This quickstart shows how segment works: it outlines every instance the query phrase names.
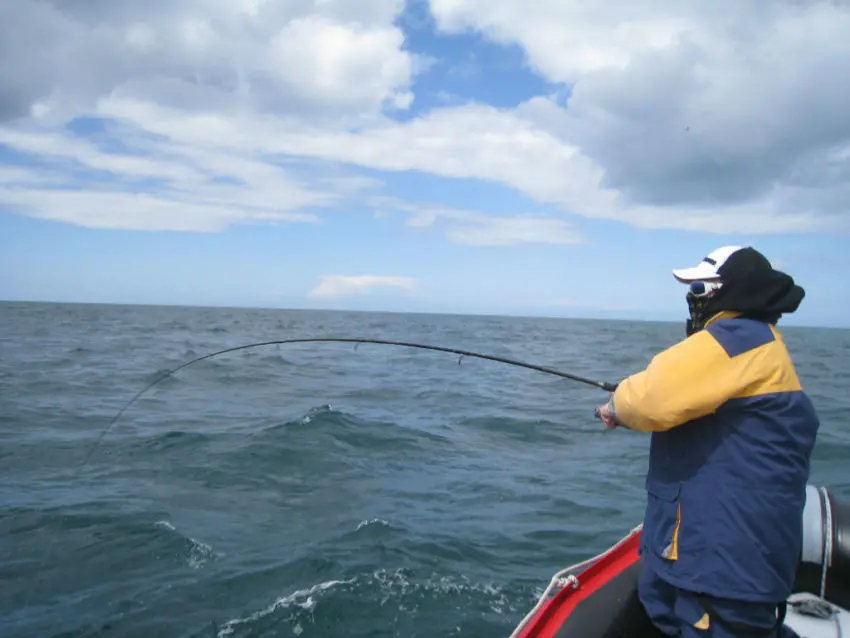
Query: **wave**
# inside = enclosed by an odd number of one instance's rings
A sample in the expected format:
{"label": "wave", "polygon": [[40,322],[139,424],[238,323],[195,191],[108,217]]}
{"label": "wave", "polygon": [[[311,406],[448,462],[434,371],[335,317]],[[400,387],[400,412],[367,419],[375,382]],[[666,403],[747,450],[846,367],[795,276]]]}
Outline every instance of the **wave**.
{"label": "wave", "polygon": [[[218,638],[238,638],[288,630],[295,636],[336,637],[362,635],[377,636],[461,636],[471,629],[480,632],[483,627],[502,634],[514,621],[513,617],[522,612],[538,591],[528,590],[518,597],[517,586],[510,589],[498,582],[474,579],[463,574],[400,567],[375,569],[350,576],[342,576],[288,591],[259,609],[229,620],[222,625],[217,633]],[[427,630],[420,619],[428,617]],[[456,613],[445,613],[448,608]]]}

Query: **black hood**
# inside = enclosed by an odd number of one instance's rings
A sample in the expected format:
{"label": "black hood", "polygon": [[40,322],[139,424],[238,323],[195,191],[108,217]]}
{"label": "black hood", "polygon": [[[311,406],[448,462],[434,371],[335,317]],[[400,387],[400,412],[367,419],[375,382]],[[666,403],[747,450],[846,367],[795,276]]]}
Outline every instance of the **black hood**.
{"label": "black hood", "polygon": [[723,286],[709,301],[706,309],[710,315],[723,311],[736,312],[748,317],[775,324],[782,315],[795,312],[805,296],[805,290],[794,282],[793,278],[785,273],[773,269],[767,259],[761,253],[750,247],[735,252],[718,270]]}

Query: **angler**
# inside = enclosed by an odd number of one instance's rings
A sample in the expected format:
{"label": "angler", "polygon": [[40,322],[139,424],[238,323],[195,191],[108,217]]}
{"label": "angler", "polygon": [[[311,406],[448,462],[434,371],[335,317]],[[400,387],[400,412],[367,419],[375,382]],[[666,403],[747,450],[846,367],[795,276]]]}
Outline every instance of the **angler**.
{"label": "angler", "polygon": [[788,274],[775,270],[762,254],[750,247],[726,246],[712,252],[693,268],[672,271],[677,280],[690,286],[687,296],[690,311],[685,340],[657,355],[646,369],[625,379],[598,413],[608,428],[620,426],[653,434],[646,482],[647,501],[640,553],[645,567],[639,585],[640,599],[653,624],[669,636],[718,638],[798,636],[782,623],[803,546],[802,520],[811,455],[819,427],[818,415],[801,384],[776,322],[785,314],[796,311],[806,293]]}

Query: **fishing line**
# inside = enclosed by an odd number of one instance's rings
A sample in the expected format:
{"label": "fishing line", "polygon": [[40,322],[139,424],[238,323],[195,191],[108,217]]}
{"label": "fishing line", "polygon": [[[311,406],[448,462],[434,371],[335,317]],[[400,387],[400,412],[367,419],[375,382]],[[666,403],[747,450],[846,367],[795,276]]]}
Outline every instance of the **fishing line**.
{"label": "fishing line", "polygon": [[[182,370],[196,363],[224,354],[263,346],[302,343],[334,342],[339,343],[355,343],[355,349],[362,343],[385,345],[444,352],[459,355],[458,366],[464,357],[483,359],[545,373],[599,388],[611,392],[616,391],[617,384],[591,379],[543,366],[503,357],[466,350],[404,341],[350,337],[313,337],[273,340],[247,344],[228,348],[197,357],[163,373],[157,378],[137,392],[119,411],[99,435],[82,462],[79,471],[84,468],[105,437],[125,412],[144,394],[160,383]],[[45,561],[53,543],[51,539],[34,577],[35,582],[26,597],[25,606],[28,606]]]}

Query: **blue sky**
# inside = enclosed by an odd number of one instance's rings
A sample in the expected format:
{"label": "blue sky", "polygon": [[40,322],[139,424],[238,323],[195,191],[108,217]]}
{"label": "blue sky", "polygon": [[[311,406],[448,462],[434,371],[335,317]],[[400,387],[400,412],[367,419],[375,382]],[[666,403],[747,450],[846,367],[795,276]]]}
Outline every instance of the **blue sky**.
{"label": "blue sky", "polygon": [[[10,45],[21,65],[0,72],[0,92],[15,96],[0,122],[0,299],[329,308],[683,320],[685,290],[670,277],[670,269],[694,264],[720,244],[754,245],[807,289],[807,299],[789,324],[850,326],[850,295],[834,272],[850,272],[847,248],[850,123],[845,98],[829,74],[806,75],[807,64],[850,71],[850,55],[810,34],[815,26],[850,26],[846,10],[814,7],[800,20],[778,8],[763,16],[730,6],[724,21],[696,3],[669,15],[663,3],[636,1],[630,23],[602,5],[580,12],[573,3],[462,0],[425,2],[237,3],[196,2],[179,9],[121,0],[123,11],[22,6],[9,23],[19,36]],[[767,36],[762,45],[741,39],[741,29],[758,21]],[[763,47],[764,57],[726,58],[732,48]],[[26,35],[49,29],[53,38],[38,51]],[[799,118],[801,90],[818,122]]]}

